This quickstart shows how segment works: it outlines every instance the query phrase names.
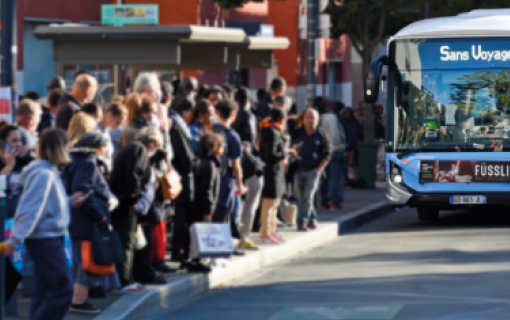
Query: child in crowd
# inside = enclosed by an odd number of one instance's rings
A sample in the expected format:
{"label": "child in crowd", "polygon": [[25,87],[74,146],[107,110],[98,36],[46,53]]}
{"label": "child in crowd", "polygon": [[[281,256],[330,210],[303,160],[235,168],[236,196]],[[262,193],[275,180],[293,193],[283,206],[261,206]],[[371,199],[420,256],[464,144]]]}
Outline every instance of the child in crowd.
{"label": "child in crowd", "polygon": [[199,150],[201,162],[198,172],[196,185],[197,187],[197,199],[199,199],[196,218],[200,220],[210,221],[218,201],[220,182],[220,172],[221,162],[220,157],[224,151],[224,141],[218,134],[206,134],[199,140]]}

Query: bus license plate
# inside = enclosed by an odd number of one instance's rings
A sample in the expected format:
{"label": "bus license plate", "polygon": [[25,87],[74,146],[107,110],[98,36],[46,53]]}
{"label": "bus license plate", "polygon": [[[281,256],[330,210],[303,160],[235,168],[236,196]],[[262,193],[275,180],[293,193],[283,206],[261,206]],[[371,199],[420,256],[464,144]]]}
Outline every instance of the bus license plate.
{"label": "bus license plate", "polygon": [[450,199],[450,204],[458,205],[467,204],[485,204],[487,203],[486,196],[451,196]]}

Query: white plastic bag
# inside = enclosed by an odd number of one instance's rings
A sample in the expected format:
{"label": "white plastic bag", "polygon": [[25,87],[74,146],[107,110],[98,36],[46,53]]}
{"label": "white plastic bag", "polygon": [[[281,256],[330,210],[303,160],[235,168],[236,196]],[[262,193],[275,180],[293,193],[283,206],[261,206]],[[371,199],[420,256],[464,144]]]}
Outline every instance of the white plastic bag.
{"label": "white plastic bag", "polygon": [[147,241],[145,237],[144,233],[140,225],[137,226],[136,237],[135,248],[136,250],[140,250],[147,246]]}

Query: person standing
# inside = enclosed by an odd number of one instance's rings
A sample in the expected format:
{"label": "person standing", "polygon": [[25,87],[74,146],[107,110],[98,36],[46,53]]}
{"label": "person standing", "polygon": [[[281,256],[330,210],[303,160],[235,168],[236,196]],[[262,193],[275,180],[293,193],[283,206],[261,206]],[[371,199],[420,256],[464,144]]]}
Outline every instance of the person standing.
{"label": "person standing", "polygon": [[331,143],[331,150],[332,154],[331,159],[326,169],[326,174],[321,186],[322,196],[322,207],[329,210],[346,209],[343,205],[343,201],[345,186],[345,154],[347,146],[346,139],[346,134],[344,129],[335,112],[335,105],[329,101],[325,107],[325,111],[321,116],[321,129]]}
{"label": "person standing", "polygon": [[[213,222],[226,222],[230,221],[232,234],[233,238],[239,238],[239,232],[237,223],[240,217],[234,216],[235,210],[236,184],[240,194],[244,194],[247,190],[244,186],[241,162],[242,150],[242,144],[239,135],[230,127],[236,118],[238,106],[233,100],[225,99],[218,102],[216,106],[216,113],[218,117],[218,122],[215,126],[215,132],[223,138],[225,142],[225,149],[221,158],[222,164],[221,173],[222,175],[219,200],[213,218]],[[239,255],[243,254],[235,250],[234,254]]]}
{"label": "person standing", "polygon": [[110,191],[109,187],[97,164],[96,158],[105,154],[108,140],[99,132],[95,131],[83,135],[70,151],[72,158],[72,163],[65,169],[64,180],[68,194],[79,192],[86,194],[92,192],[81,207],[71,209],[71,222],[69,226],[69,233],[72,239],[73,255],[73,277],[75,281],[73,301],[69,311],[81,314],[98,314],[102,311],[87,300],[90,288],[100,287],[106,289],[117,289],[120,285],[117,274],[106,276],[95,275],[83,270],[81,253],[83,241],[90,241],[94,232],[94,228],[100,224],[105,225],[111,223],[109,207]]}
{"label": "person standing", "polygon": [[21,158],[34,159],[35,157],[35,151],[38,141],[38,135],[37,130],[40,120],[42,111],[41,107],[38,103],[28,99],[24,99],[18,105],[16,121],[19,127],[21,134],[23,147],[18,151]]}
{"label": "person standing", "polygon": [[206,92],[205,97],[205,98],[211,102],[215,108],[219,101],[220,101],[224,99],[224,92],[222,88],[218,86],[213,86]]}
{"label": "person standing", "polygon": [[191,146],[196,155],[198,153],[198,149],[199,142],[204,133],[210,133],[214,132],[215,110],[214,106],[207,100],[204,99],[198,102],[194,110],[194,119],[190,126],[189,126],[191,134]]}
{"label": "person standing", "polygon": [[162,97],[161,84],[157,74],[153,72],[141,72],[137,77],[134,84],[133,88],[135,93],[142,95],[144,95],[149,98],[156,102],[160,102]]}
{"label": "person standing", "polygon": [[66,84],[64,79],[60,76],[55,76],[50,79],[50,80],[47,86],[47,89],[48,95],[45,97],[40,98],[38,101],[41,106],[44,106],[48,104],[49,97],[51,94],[51,92],[55,91],[64,92],[66,89]]}
{"label": "person standing", "polygon": [[207,133],[200,139],[199,143],[200,165],[197,171],[197,198],[202,200],[197,203],[197,215],[187,223],[191,226],[193,223],[201,221],[211,221],[218,201],[219,196],[221,176],[220,172],[221,166],[221,161],[220,157],[223,153],[224,149],[224,141],[218,134]]}
{"label": "person standing", "polygon": [[71,93],[64,93],[59,103],[59,107],[56,116],[56,127],[67,131],[70,121],[74,114],[81,110],[82,106],[87,103],[93,101],[97,90],[97,80],[91,75],[86,73],[82,73],[75,78]]}
{"label": "person standing", "polygon": [[111,136],[111,131],[116,130],[122,126],[126,122],[127,118],[127,109],[123,105],[116,103],[111,103],[107,108],[101,121],[98,125],[97,128],[104,136],[107,141],[107,148],[104,157],[103,157],[111,167],[114,157],[120,150],[122,146],[115,144]]}
{"label": "person standing", "polygon": [[286,141],[284,137],[284,130],[286,118],[285,110],[279,108],[272,108],[269,120],[261,123],[260,146],[260,159],[265,162],[264,175],[264,186],[262,192],[261,218],[260,220],[262,241],[267,244],[278,244],[286,241],[276,233],[276,214],[282,198],[285,192],[284,161],[290,151],[286,146]]}
{"label": "person standing", "polygon": [[147,128],[143,128],[136,139],[128,144],[122,149],[114,160],[114,163],[110,181],[110,189],[116,196],[119,200],[119,205],[112,213],[112,223],[119,236],[126,258],[126,262],[116,265],[123,292],[140,292],[144,287],[134,282],[133,273],[133,264],[137,226],[138,220],[136,210],[137,203],[145,188],[151,179],[152,172],[150,162],[150,156],[154,154],[161,145],[161,136],[155,135],[153,138]]}
{"label": "person standing", "polygon": [[124,146],[135,140],[138,133],[144,128],[150,126],[156,126],[158,125],[152,122],[157,111],[157,107],[154,101],[149,97],[134,93],[128,97],[126,105],[129,113],[128,117],[128,121],[125,126],[123,132],[123,137],[122,142]]}
{"label": "person standing", "polygon": [[[68,144],[68,137],[64,131],[57,129],[49,129],[42,134],[37,151],[37,161],[32,162],[20,175],[20,180],[25,187],[15,216],[10,239],[5,243],[4,252],[5,256],[12,254],[20,243],[24,242],[25,248],[33,261],[34,267],[35,288],[31,303],[29,316],[30,320],[64,319],[71,304],[73,293],[72,281],[64,249],[64,237],[70,222],[69,209],[69,200],[57,167],[69,161],[67,154]],[[73,207],[80,207],[88,198],[81,192],[77,192],[71,197],[70,202]]]}
{"label": "person standing", "polygon": [[269,94],[266,99],[264,103],[259,103],[257,110],[257,117],[260,122],[266,118],[270,116],[270,112],[272,108],[273,101],[276,97],[284,95],[287,87],[286,80],[281,77],[277,77],[272,80],[270,85]]}
{"label": "person standing", "polygon": [[68,131],[67,131],[70,141],[70,145],[73,146],[81,137],[83,135],[88,132],[94,131],[97,127],[97,122],[92,117],[87,114],[80,112],[73,116],[70,122]]}
{"label": "person standing", "polygon": [[235,93],[235,100],[239,106],[239,111],[236,118],[235,122],[232,124],[232,128],[238,133],[242,141],[249,143],[251,147],[251,150],[256,156],[258,148],[258,127],[257,120],[256,116],[252,113],[251,108],[250,95],[249,91],[246,87],[242,87]]}
{"label": "person standing", "polygon": [[30,157],[20,157],[19,150],[23,148],[21,132],[17,126],[6,124],[0,128],[0,144],[3,148],[0,152],[0,174],[6,176],[7,182],[5,193],[6,193],[6,218],[13,218],[22,193],[23,186],[20,180],[21,171],[34,159]]}
{"label": "person standing", "polygon": [[168,82],[164,81],[160,81],[161,91],[161,100],[157,103],[158,109],[157,116],[160,123],[160,129],[163,136],[163,140],[164,142],[163,147],[170,162],[174,155],[170,140],[169,132],[172,122],[168,117],[169,107],[172,101],[172,94],[174,90],[173,86]]}
{"label": "person standing", "polygon": [[172,100],[170,107],[170,109],[173,109],[181,100],[186,99],[190,100],[191,101],[195,101],[196,96],[198,91],[198,80],[194,77],[188,77],[186,78],[185,78],[182,84],[182,92],[176,95],[175,96]]}
{"label": "person standing", "polygon": [[244,147],[242,159],[243,178],[245,181],[248,191],[245,196],[244,206],[242,208],[240,234],[240,238],[239,249],[252,250],[257,250],[258,248],[251,239],[250,236],[253,226],[255,216],[260,203],[264,179],[263,177],[265,164],[257,157],[253,155],[250,142],[244,142]]}
{"label": "person standing", "polygon": [[309,107],[306,111],[304,121],[304,130],[296,138],[292,143],[293,148],[297,150],[298,157],[297,170],[295,178],[296,191],[298,199],[298,231],[307,231],[307,228],[312,229],[316,229],[317,225],[317,214],[313,202],[315,195],[317,191],[322,173],[328,164],[331,157],[331,146],[327,136],[318,130],[319,118],[318,111]]}
{"label": "person standing", "polygon": [[173,124],[170,130],[170,136],[171,142],[174,152],[174,157],[172,160],[172,165],[181,177],[182,189],[181,193],[177,198],[175,202],[175,213],[171,244],[171,252],[172,260],[181,263],[180,268],[185,269],[189,272],[209,272],[212,270],[198,261],[190,260],[190,228],[189,222],[194,220],[196,216],[196,201],[195,174],[198,167],[198,159],[193,151],[191,146],[189,128],[178,123],[185,123],[181,116],[173,110],[171,110]]}
{"label": "person standing", "polygon": [[46,101],[42,108],[41,120],[38,126],[37,131],[40,135],[42,131],[48,128],[55,128],[55,118],[58,110],[59,102],[64,92],[58,89],[55,89],[49,93],[48,97],[44,99]]}

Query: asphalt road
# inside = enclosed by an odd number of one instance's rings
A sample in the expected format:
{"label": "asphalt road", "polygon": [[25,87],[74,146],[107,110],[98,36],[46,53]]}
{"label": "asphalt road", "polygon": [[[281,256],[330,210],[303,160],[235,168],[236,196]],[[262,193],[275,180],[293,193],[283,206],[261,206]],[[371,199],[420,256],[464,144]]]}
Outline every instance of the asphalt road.
{"label": "asphalt road", "polygon": [[192,320],[231,319],[256,320],[390,319],[401,320],[417,319],[458,320],[510,320],[510,209],[502,210],[484,208],[478,211],[443,213],[436,223],[423,223],[418,221],[415,209],[405,209],[377,221],[352,234],[341,237],[336,241],[293,260],[264,271],[257,276],[237,285],[202,295],[184,305],[160,313],[153,319]]}

